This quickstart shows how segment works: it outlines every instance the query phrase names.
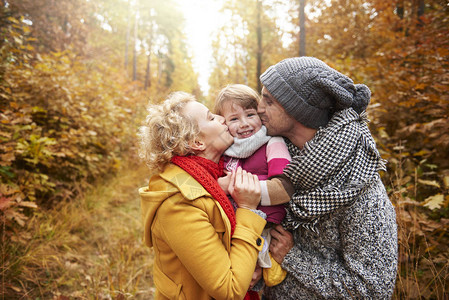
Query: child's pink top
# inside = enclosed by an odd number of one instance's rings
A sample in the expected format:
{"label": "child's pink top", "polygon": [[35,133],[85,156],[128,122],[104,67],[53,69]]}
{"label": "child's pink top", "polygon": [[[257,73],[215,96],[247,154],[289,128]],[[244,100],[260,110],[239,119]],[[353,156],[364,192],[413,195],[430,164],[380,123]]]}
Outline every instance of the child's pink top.
{"label": "child's pink top", "polygon": [[[285,167],[287,166],[291,159],[290,155],[283,139],[279,137],[272,137],[269,141],[258,149],[254,154],[247,158],[243,159],[237,159],[226,156],[224,158],[224,165],[226,170],[231,171],[239,166],[243,169],[253,174],[258,176],[259,180],[265,180],[273,176],[282,174]],[[284,205],[264,206],[259,205],[258,209],[264,211],[267,215],[267,222],[270,222],[280,224],[286,213]]]}

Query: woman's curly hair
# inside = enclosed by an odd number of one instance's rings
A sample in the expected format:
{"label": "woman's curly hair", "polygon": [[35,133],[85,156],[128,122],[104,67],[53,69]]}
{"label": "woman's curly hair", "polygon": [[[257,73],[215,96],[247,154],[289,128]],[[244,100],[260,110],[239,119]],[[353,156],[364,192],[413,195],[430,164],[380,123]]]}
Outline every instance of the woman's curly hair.
{"label": "woman's curly hair", "polygon": [[189,143],[193,142],[198,136],[200,132],[197,122],[186,116],[182,112],[188,102],[197,101],[193,95],[183,92],[174,92],[168,96],[166,100],[160,104],[150,104],[147,108],[148,113],[144,125],[140,127],[138,135],[140,139],[139,157],[143,160],[150,169],[155,169],[162,171],[170,161],[172,157],[177,155],[184,156],[192,152],[189,148]]}

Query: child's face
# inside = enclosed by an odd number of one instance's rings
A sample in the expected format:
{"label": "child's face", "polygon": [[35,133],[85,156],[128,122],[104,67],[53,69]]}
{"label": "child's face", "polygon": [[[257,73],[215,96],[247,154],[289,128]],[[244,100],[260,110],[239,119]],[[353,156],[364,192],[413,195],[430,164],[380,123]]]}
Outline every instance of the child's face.
{"label": "child's face", "polygon": [[241,139],[250,137],[257,132],[261,128],[262,124],[261,120],[257,113],[257,110],[252,108],[245,109],[239,105],[231,101],[229,101],[223,108],[222,112],[225,119],[227,125],[232,136],[236,137]]}

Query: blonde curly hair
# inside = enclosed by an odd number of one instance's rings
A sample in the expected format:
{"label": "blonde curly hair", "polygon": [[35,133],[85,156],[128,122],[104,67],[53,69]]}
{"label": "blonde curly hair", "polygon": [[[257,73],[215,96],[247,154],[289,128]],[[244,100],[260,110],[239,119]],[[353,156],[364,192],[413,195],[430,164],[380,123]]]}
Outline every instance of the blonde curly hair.
{"label": "blonde curly hair", "polygon": [[139,157],[143,160],[150,169],[155,169],[162,171],[170,161],[172,157],[177,155],[184,156],[192,152],[189,148],[189,143],[193,142],[199,135],[200,131],[197,122],[186,116],[182,112],[187,103],[197,100],[193,95],[183,92],[174,92],[163,102],[157,105],[151,104],[147,107],[148,114],[144,125],[140,127],[138,135],[140,139]]}

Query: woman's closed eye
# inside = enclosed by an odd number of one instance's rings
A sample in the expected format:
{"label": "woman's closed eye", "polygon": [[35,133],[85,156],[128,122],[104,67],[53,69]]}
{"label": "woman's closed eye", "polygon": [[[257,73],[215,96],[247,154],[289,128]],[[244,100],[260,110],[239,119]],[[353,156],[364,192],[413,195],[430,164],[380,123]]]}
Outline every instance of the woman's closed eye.
{"label": "woman's closed eye", "polygon": [[216,119],[217,119],[217,115],[215,114],[211,114],[210,120],[212,121]]}

